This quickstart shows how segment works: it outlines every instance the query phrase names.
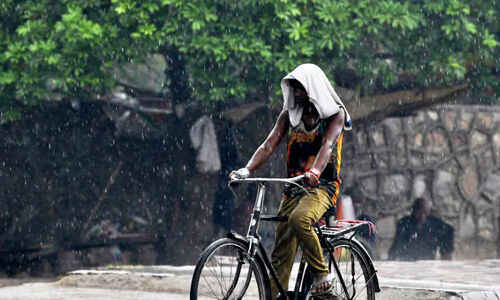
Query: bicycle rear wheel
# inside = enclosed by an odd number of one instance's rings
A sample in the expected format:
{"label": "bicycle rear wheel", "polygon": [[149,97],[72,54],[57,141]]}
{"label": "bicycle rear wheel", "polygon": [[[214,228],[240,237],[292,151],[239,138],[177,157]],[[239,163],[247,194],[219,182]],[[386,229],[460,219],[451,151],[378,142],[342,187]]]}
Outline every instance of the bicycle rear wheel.
{"label": "bicycle rear wheel", "polygon": [[[333,249],[333,253],[327,253],[327,249],[323,249],[326,263],[331,273],[335,275],[334,285],[333,287],[332,296],[326,297],[312,297],[311,292],[306,292],[306,299],[343,299],[375,300],[375,291],[373,277],[376,275],[371,273],[368,263],[369,256],[366,255],[365,250],[356,243],[344,238],[338,239],[330,240]],[[308,271],[308,275],[303,284],[303,290],[309,291],[312,283],[312,273]],[[334,260],[338,267],[338,273],[335,269],[334,264]],[[342,280],[339,280],[339,272]]]}
{"label": "bicycle rear wheel", "polygon": [[191,287],[190,300],[213,299],[249,299],[268,300],[269,284],[267,280],[266,274],[259,263],[258,257],[250,261],[247,255],[248,247],[246,244],[240,241],[226,238],[213,242],[203,253],[198,262],[194,272]]}

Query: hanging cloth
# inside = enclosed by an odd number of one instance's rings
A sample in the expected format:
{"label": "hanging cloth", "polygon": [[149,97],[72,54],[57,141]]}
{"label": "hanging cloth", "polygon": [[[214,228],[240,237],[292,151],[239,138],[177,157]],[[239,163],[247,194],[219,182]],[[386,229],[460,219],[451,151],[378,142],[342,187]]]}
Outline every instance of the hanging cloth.
{"label": "hanging cloth", "polygon": [[197,150],[197,156],[198,170],[203,173],[213,173],[219,171],[221,167],[220,157],[217,142],[214,125],[212,121],[208,116],[204,115],[194,123],[190,130],[190,139],[194,149]]}

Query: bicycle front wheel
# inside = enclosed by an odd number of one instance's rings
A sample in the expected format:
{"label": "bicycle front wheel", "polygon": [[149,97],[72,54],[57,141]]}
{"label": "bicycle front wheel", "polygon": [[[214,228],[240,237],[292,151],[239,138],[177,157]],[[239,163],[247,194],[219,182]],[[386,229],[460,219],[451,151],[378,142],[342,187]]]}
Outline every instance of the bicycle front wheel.
{"label": "bicycle front wheel", "polygon": [[259,263],[257,259],[250,260],[247,254],[248,247],[245,243],[233,239],[225,238],[216,241],[209,246],[202,254],[196,266],[192,281],[190,295],[190,300],[213,299],[249,299],[268,300],[268,295],[269,285],[266,281],[266,274]]}

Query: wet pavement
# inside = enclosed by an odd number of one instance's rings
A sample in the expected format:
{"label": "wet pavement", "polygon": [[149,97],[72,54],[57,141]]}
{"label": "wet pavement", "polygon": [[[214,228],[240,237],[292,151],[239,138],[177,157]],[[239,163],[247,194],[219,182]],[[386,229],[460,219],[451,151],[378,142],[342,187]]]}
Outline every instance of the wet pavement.
{"label": "wet pavement", "polygon": [[[194,266],[175,267],[171,266],[117,266],[87,270],[81,270],[69,273],[58,281],[35,283],[31,282],[20,285],[0,288],[0,299],[108,299],[187,299]],[[478,260],[476,261],[430,261],[408,262],[376,261],[375,266],[377,270],[382,291],[376,299],[392,300],[401,299],[434,299],[453,300],[457,299],[476,300],[500,299],[500,260]]]}
{"label": "wet pavement", "polygon": [[458,297],[458,299],[500,299],[500,260],[478,260],[476,261],[429,261],[407,262],[397,262],[385,261],[375,262],[375,266],[378,271],[379,280],[382,288],[395,288],[405,290],[416,290],[439,291],[447,292]]}
{"label": "wet pavement", "polygon": [[[383,291],[393,291],[385,295],[382,299],[402,299],[407,297],[393,298],[396,294],[407,294],[411,292],[424,297],[426,290],[429,297],[420,299],[431,299],[431,294],[439,299],[500,299],[500,260],[469,260],[467,261],[424,261],[410,262],[378,261],[374,262],[379,278],[379,282]],[[191,276],[194,266],[175,267],[169,266],[152,266],[150,267],[130,267],[120,268],[119,271],[132,272],[146,276]],[[104,273],[112,271],[103,269],[72,272],[74,274]],[[296,279],[292,274],[291,283]],[[299,268],[296,263],[294,273]]]}
{"label": "wet pavement", "polygon": [[500,260],[478,260],[476,261],[428,261],[406,262],[395,262],[385,261],[375,262],[376,267],[381,285],[388,287],[441,290],[451,291],[463,293],[482,291],[500,291]]}
{"label": "wet pavement", "polygon": [[75,300],[130,300],[134,299],[155,300],[163,300],[167,299],[172,300],[182,300],[187,299],[186,295],[169,293],[146,292],[142,291],[120,290],[113,290],[101,288],[72,288],[49,285],[45,283],[30,283],[19,286],[9,287],[0,289],[0,299],[11,300],[58,300],[62,299]]}

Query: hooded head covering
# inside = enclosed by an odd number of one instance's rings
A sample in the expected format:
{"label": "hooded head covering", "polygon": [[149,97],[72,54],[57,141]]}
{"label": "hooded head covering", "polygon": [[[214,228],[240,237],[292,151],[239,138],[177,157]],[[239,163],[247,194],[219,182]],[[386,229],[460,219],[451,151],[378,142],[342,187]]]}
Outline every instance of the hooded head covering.
{"label": "hooded head covering", "polygon": [[281,84],[284,100],[284,105],[283,110],[288,110],[291,125],[295,127],[300,123],[303,111],[303,107],[296,104],[293,88],[290,84],[289,80],[294,79],[300,82],[307,92],[309,99],[314,105],[322,120],[338,113],[342,107],[345,112],[345,119],[344,130],[350,130],[352,126],[352,122],[348,112],[340,99],[334,90],[324,72],[316,64],[302,64],[282,79]]}

